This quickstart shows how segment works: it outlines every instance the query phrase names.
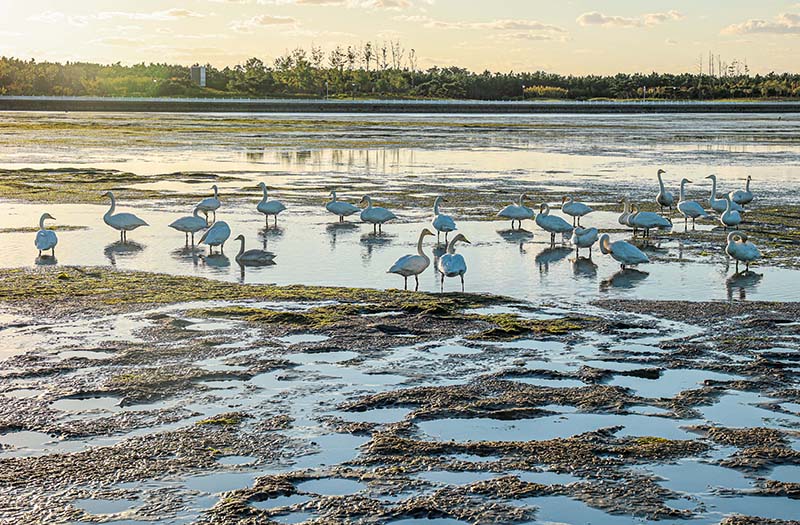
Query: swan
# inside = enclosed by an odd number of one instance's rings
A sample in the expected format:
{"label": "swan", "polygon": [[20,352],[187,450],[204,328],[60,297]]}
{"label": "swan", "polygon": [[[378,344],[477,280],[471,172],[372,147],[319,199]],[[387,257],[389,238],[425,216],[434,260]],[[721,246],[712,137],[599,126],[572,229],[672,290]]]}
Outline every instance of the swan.
{"label": "swan", "polygon": [[277,227],[277,215],[286,209],[286,206],[277,200],[268,200],[266,183],[261,182],[257,185],[262,189],[263,197],[257,206],[257,210],[265,215],[265,221],[268,228],[268,217],[273,214],[274,217],[274,223]]}
{"label": "swan", "polygon": [[123,243],[127,241],[127,232],[135,229],[141,226],[150,226],[145,221],[130,213],[122,213],[114,214],[115,208],[115,197],[111,191],[107,191],[102,195],[110,198],[111,202],[110,207],[103,217],[105,223],[120,232],[120,239]]}
{"label": "swan", "polygon": [[213,254],[213,246],[220,246],[220,254],[224,254],[224,244],[230,236],[231,232],[229,225],[223,221],[216,222],[204,233],[199,242],[201,244],[207,244],[209,247],[209,255]]}
{"label": "swan", "polygon": [[535,221],[538,226],[551,234],[551,245],[555,243],[555,237],[556,233],[561,233],[564,240],[570,239],[573,231],[573,227],[561,217],[549,215],[549,206],[546,202],[540,205],[540,213],[536,216]]}
{"label": "swan", "polygon": [[257,249],[252,249],[245,251],[245,237],[240,234],[233,240],[239,240],[241,243],[239,253],[235,256],[235,260],[242,266],[253,266],[266,265],[272,262],[275,258],[275,254],[268,251]]}
{"label": "swan", "polygon": [[654,212],[640,212],[634,204],[633,210],[628,220],[630,225],[634,226],[634,236],[637,229],[641,229],[644,230],[643,237],[650,237],[650,230],[654,228],[672,228],[672,223],[668,219]]}
{"label": "swan", "polygon": [[35,242],[35,246],[39,252],[39,257],[41,257],[43,251],[51,250],[51,254],[54,258],[54,249],[58,242],[57,234],[52,230],[46,229],[44,223],[45,220],[55,220],[55,218],[48,213],[44,213],[39,220],[39,230],[36,235]]}
{"label": "swan", "polygon": [[531,198],[526,194],[522,194],[516,203],[507,206],[497,213],[497,216],[509,219],[512,221],[511,229],[513,230],[515,221],[519,222],[519,228],[521,229],[522,220],[534,218],[534,210],[523,205],[523,201]]}
{"label": "swan", "polygon": [[344,222],[344,218],[360,211],[360,208],[348,202],[342,201],[338,201],[337,198],[336,191],[331,191],[330,195],[332,200],[326,203],[325,208],[330,212],[338,216],[339,218],[339,222]]}
{"label": "swan", "polygon": [[578,254],[580,248],[589,248],[589,259],[592,255],[592,246],[598,239],[599,232],[598,229],[593,227],[588,229],[577,227],[574,231],[573,243],[576,247],[576,257]]}
{"label": "swan", "polygon": [[447,253],[440,257],[437,264],[437,267],[441,275],[440,290],[443,290],[443,286],[445,277],[454,277],[459,276],[461,280],[462,292],[464,292],[464,275],[467,270],[466,263],[463,256],[455,253],[455,244],[460,241],[471,245],[469,240],[462,234],[458,234],[450,241],[447,247]]}
{"label": "swan", "polygon": [[592,212],[592,208],[581,202],[575,202],[572,195],[562,197],[562,212],[573,217],[573,226],[576,226],[576,218],[577,220],[577,225],[580,226],[580,218]]}
{"label": "swan", "polygon": [[191,233],[192,245],[194,245],[194,234],[208,227],[207,219],[202,218],[198,215],[202,211],[198,205],[193,211],[193,215],[182,217],[169,224],[169,227],[185,233],[186,241],[188,245],[189,237]]}
{"label": "swan", "polygon": [[680,185],[679,201],[677,207],[680,213],[684,216],[685,222],[685,232],[688,227],[688,218],[692,218],[693,222],[693,231],[695,227],[695,220],[699,217],[704,218],[708,216],[702,206],[697,201],[687,201],[685,195],[685,184],[693,182],[685,178],[683,178]]}
{"label": "swan", "polygon": [[445,243],[447,243],[447,237],[448,233],[457,230],[457,229],[454,219],[450,216],[439,213],[439,207],[441,202],[446,202],[446,200],[440,196],[437,196],[434,203],[433,209],[434,215],[434,219],[432,223],[433,227],[437,230],[437,244],[439,241],[439,234],[444,231],[445,235]]}
{"label": "swan", "polygon": [[656,202],[660,205],[662,213],[664,208],[668,208],[671,215],[672,208],[675,203],[675,199],[673,194],[667,190],[665,188],[662,178],[662,174],[666,173],[666,171],[660,168],[657,173],[658,180],[659,184],[659,192],[656,198]]}
{"label": "swan", "polygon": [[213,212],[213,220],[216,221],[216,210],[220,207],[221,203],[218,197],[218,189],[217,185],[213,185],[212,188],[214,192],[214,196],[206,198],[202,200],[196,205],[204,214],[207,221],[209,212]]}
{"label": "swan", "polygon": [[624,270],[626,266],[650,263],[649,259],[643,252],[633,245],[625,241],[621,240],[611,243],[608,234],[603,234],[599,241],[600,249],[603,254],[610,254],[612,258],[621,263],[621,268]]}
{"label": "swan", "polygon": [[752,176],[748,175],[746,181],[746,185],[745,190],[738,190],[730,192],[729,194],[733,202],[743,207],[749,204],[754,200],[754,196],[750,189],[751,177]]}
{"label": "swan", "polygon": [[747,235],[743,232],[736,231],[729,234],[727,240],[727,245],[725,251],[728,255],[736,261],[736,274],[739,274],[739,261],[744,262],[746,266],[745,272],[749,271],[749,264],[754,261],[760,258],[761,254],[757,247],[752,243],[748,241]]}
{"label": "swan", "polygon": [[433,236],[433,233],[425,227],[420,234],[417,245],[417,254],[412,254],[406,255],[398,259],[386,273],[394,273],[403,276],[405,281],[404,288],[407,291],[407,278],[413,275],[416,282],[415,291],[417,291],[419,286],[418,275],[424,271],[430,265],[430,258],[423,252],[422,247],[423,241],[426,236]]}
{"label": "swan", "polygon": [[[712,180],[712,186],[711,193],[709,200],[710,205],[713,210],[718,213],[722,213],[726,211],[727,205],[724,198],[719,200],[717,197],[717,178],[715,174],[713,174],[704,178]],[[743,209],[740,205],[734,202],[730,208],[733,210],[741,212]]]}
{"label": "swan", "polygon": [[360,215],[362,222],[373,223],[373,231],[381,231],[382,224],[398,217],[386,208],[378,207],[373,207],[371,197],[366,195],[361,199],[360,203],[366,202],[367,207],[363,209]]}
{"label": "swan", "polygon": [[738,225],[743,221],[739,211],[732,209],[733,205],[730,196],[726,194],[724,197],[726,204],[726,209],[720,216],[720,222],[726,228],[731,227],[738,228]]}

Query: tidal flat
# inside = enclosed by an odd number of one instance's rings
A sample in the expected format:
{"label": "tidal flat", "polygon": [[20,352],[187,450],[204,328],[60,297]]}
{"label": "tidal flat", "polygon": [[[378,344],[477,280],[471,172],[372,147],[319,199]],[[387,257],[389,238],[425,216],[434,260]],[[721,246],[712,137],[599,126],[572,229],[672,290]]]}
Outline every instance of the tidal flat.
{"label": "tidal flat", "polygon": [[[0,523],[464,523],[576,523],[797,524],[800,513],[800,302],[800,200],[800,121],[794,115],[698,116],[404,117],[196,115],[2,113],[0,147],[0,200],[6,211],[0,223],[0,360]],[[625,273],[607,256],[577,257],[571,246],[550,247],[548,234],[529,222],[515,232],[493,215],[523,191],[557,207],[563,194],[574,194],[598,210],[583,219],[618,239],[631,237],[616,221],[623,194],[654,210],[656,168],[667,168],[671,188],[686,175],[694,198],[708,196],[704,176],[716,171],[726,192],[752,173],[758,198],[742,225],[765,255],[752,273],[736,276],[722,250],[726,233],[711,220],[658,233],[644,245],[652,263]],[[437,194],[473,244],[459,250],[469,262],[465,294],[448,280],[443,294],[432,271],[421,276],[420,292],[402,291],[402,279],[384,272],[397,257],[411,251]],[[218,216],[254,245],[276,252],[276,265],[242,269],[233,261],[237,245],[226,246],[226,255],[212,257],[166,226],[209,192],[217,183],[223,203]],[[339,224],[322,207],[331,189],[352,202],[367,192],[401,217],[378,234],[356,221]],[[102,221],[105,190],[151,223],[122,242]],[[36,258],[32,228],[44,210],[54,214],[60,239],[55,258]],[[289,207],[273,228],[255,210],[261,180]]]}

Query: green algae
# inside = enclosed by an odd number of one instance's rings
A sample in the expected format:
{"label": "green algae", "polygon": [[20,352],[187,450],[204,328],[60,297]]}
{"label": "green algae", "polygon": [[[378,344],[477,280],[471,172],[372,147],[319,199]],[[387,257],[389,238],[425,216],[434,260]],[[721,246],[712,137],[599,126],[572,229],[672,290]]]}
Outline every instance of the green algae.
{"label": "green algae", "polygon": [[[443,296],[416,292],[354,288],[292,285],[282,286],[236,284],[202,278],[132,271],[118,271],[106,268],[84,267],[63,267],[57,270],[49,268],[0,270],[0,300],[14,302],[58,299],[62,301],[89,301],[110,306],[128,306],[140,304],[166,304],[204,300],[232,300],[313,301],[335,301],[347,304],[378,305],[384,310],[397,309],[425,312],[435,311],[453,313],[466,309],[513,301],[503,297],[479,294],[448,294]],[[336,316],[330,309],[318,309],[316,313]]]}
{"label": "green algae", "polygon": [[467,339],[488,340],[504,340],[515,339],[533,334],[558,336],[590,327],[598,319],[569,316],[554,319],[538,320],[524,319],[515,314],[495,314],[478,316],[478,318],[494,325],[493,327],[477,334],[470,335]]}

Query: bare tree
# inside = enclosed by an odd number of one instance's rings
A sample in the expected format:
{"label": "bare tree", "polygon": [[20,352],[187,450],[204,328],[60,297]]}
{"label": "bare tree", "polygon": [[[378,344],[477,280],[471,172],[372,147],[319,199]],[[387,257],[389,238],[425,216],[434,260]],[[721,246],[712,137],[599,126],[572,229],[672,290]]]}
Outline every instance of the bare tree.
{"label": "bare tree", "polygon": [[369,72],[372,59],[374,55],[374,51],[372,43],[368,41],[363,47],[362,54],[363,60],[366,66],[366,70]]}
{"label": "bare tree", "polygon": [[380,49],[381,52],[380,57],[381,62],[380,63],[380,67],[382,70],[386,70],[388,66],[388,50],[384,41]]}
{"label": "bare tree", "polygon": [[417,59],[416,52],[414,48],[410,48],[408,56],[409,67],[412,72],[412,73],[416,71],[417,63]]}
{"label": "bare tree", "polygon": [[348,70],[352,71],[354,69],[357,58],[357,51],[351,46],[347,47],[346,55]]}
{"label": "bare tree", "polygon": [[324,52],[320,46],[314,46],[312,43],[311,50],[311,61],[314,67],[318,69],[322,68],[322,63],[324,59]]}

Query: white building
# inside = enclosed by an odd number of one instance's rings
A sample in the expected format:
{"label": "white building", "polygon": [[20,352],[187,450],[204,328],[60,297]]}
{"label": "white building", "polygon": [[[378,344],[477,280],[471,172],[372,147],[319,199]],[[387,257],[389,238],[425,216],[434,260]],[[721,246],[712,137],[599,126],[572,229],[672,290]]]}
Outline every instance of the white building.
{"label": "white building", "polygon": [[202,87],[206,87],[206,66],[198,66],[196,65],[191,67],[191,78],[192,82]]}

